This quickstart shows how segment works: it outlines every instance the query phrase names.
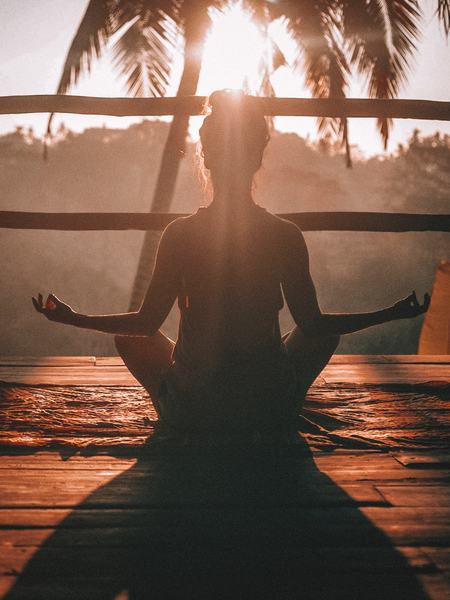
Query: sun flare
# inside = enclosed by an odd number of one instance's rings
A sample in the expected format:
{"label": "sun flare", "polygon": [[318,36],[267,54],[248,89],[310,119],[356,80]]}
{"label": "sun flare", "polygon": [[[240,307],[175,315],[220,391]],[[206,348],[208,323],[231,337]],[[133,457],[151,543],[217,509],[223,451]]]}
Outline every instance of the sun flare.
{"label": "sun flare", "polygon": [[243,88],[250,93],[256,93],[260,84],[260,64],[267,51],[265,41],[257,27],[251,20],[250,15],[243,10],[240,4],[236,4],[223,11],[216,10],[212,12],[212,27],[205,44],[204,61],[199,86],[199,94],[207,95],[216,89],[230,88],[239,89]]}

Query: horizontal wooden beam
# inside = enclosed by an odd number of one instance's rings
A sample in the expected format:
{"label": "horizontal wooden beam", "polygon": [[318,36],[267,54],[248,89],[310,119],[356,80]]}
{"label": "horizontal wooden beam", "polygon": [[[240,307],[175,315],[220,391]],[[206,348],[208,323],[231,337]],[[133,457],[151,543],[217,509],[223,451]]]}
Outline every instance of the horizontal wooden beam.
{"label": "horizontal wooden beam", "polygon": [[[171,115],[182,112],[194,115],[202,114],[206,98],[201,96],[196,96],[153,98],[110,98],[64,95],[26,95],[22,96],[0,96],[0,114],[37,113],[49,113],[53,112],[121,116],[152,116]],[[261,105],[266,115],[278,116],[363,117],[439,120],[450,121],[450,102],[421,100],[332,99],[288,98],[255,98]]]}
{"label": "horizontal wooden beam", "polygon": [[[0,228],[17,229],[32,229],[68,231],[136,230],[144,231],[151,230],[159,231],[164,229],[169,223],[186,214],[163,213],[57,213],[10,211],[0,211]],[[419,214],[360,212],[346,212],[309,212],[280,214],[280,216],[295,223],[304,231],[357,231],[380,232],[435,231],[450,232],[450,215],[440,214]]]}

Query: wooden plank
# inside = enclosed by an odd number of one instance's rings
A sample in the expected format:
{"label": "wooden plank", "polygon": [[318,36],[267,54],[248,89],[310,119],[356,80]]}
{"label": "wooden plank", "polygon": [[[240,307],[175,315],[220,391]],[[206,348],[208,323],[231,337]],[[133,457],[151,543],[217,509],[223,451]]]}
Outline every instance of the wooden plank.
{"label": "wooden plank", "polygon": [[[151,476],[156,468],[161,468],[161,459],[157,460],[153,463],[133,460],[99,460],[95,458],[64,461],[39,458],[35,460],[25,459],[18,457],[3,457],[0,461],[0,489],[7,486],[17,478],[16,470],[20,469],[20,478],[22,482],[34,482],[36,478],[45,477],[47,482],[55,483],[70,477],[77,479],[93,480],[97,478],[101,481],[104,472],[120,474],[127,470],[130,474],[130,482],[132,477],[139,478],[143,473]],[[361,460],[359,464],[348,465],[315,461],[319,471],[314,467],[309,458],[297,463],[291,472],[295,473],[295,469],[301,470],[305,479],[311,482],[323,479],[322,475],[326,475],[338,485],[346,483],[354,484],[377,483],[401,483],[425,483],[429,485],[450,480],[450,470],[424,469],[409,470],[392,460],[394,467],[385,461],[368,461]]]}
{"label": "wooden plank", "polygon": [[331,358],[329,362],[330,365],[341,364],[349,365],[358,364],[382,364],[388,362],[386,358],[382,355],[371,355],[353,354],[355,355],[347,354],[334,354]]}
{"label": "wooden plank", "polygon": [[363,483],[367,482],[369,483],[382,482],[389,483],[393,482],[398,483],[402,482],[406,483],[425,482],[430,485],[437,482],[450,481],[450,471],[440,470],[426,470],[392,469],[388,471],[381,471],[377,468],[369,469],[346,469],[338,470],[321,467],[322,473],[329,476],[333,481],[339,485],[346,482]]}
{"label": "wooden plank", "polygon": [[[442,364],[383,364],[329,364],[322,372],[320,376],[326,383],[407,384],[423,383],[434,381],[450,383],[450,365]],[[30,367],[9,365],[0,367],[0,381],[29,383],[37,385],[42,384],[55,384],[90,385],[98,383],[100,385],[139,385],[124,365],[118,363],[104,366],[61,366],[57,367],[47,366]]]}
{"label": "wooden plank", "polygon": [[[104,455],[98,455],[87,457],[76,455],[62,459],[59,453],[45,451],[27,455],[0,455],[0,469],[17,471],[18,469],[33,470],[60,470],[68,472],[82,470],[114,470],[121,472],[131,467],[147,469],[151,467],[144,461],[140,461],[139,466],[135,458],[116,458]],[[4,477],[8,477],[7,473]]]}
{"label": "wooden plank", "polygon": [[[432,561],[440,570],[450,574],[450,547],[429,547],[421,547],[420,550],[429,557]],[[450,546],[450,539],[449,544]]]}
{"label": "wooden plank", "polygon": [[[40,546],[56,532],[58,546],[119,546],[136,544],[150,535],[154,541],[168,537],[173,541],[179,535],[184,535],[186,530],[195,531],[196,541],[232,537],[236,539],[247,539],[251,536],[267,540],[276,537],[282,539],[285,545],[292,544],[299,546],[323,546],[326,539],[326,546],[386,546],[390,545],[444,547],[450,544],[450,529],[449,510],[432,517],[422,508],[422,514],[405,513],[404,509],[376,508],[357,509],[348,507],[263,509],[252,507],[235,509],[226,511],[222,509],[181,507],[176,510],[170,508],[147,510],[126,509],[120,510],[79,510],[43,509],[0,510],[0,518],[4,522],[3,512],[10,520],[0,527],[0,546]],[[26,515],[32,511],[32,517]]]}
{"label": "wooden plank", "polygon": [[118,356],[96,356],[95,359],[96,365],[97,367],[112,366],[124,366],[124,363],[122,358]]}
{"label": "wooden plank", "polygon": [[391,363],[406,363],[437,364],[450,364],[450,355],[432,355],[418,354],[416,355],[382,355],[384,360]]}
{"label": "wooden plank", "polygon": [[[0,366],[59,366],[94,365],[99,367],[108,366],[124,366],[122,358],[118,356],[0,356]],[[349,365],[358,364],[382,364],[386,363],[415,364],[450,364],[450,355],[372,355],[350,354],[334,354],[330,360],[330,365],[341,364]]]}
{"label": "wooden plank", "polygon": [[[33,454],[25,455],[8,455],[0,456],[0,470],[15,470],[19,469],[34,470],[61,470],[65,471],[80,470],[100,470],[104,469],[122,471],[132,466],[135,469],[146,471],[153,469],[152,464],[160,462],[161,458],[153,459],[149,457],[141,457],[138,462],[135,458],[117,458],[105,455],[85,456],[75,455],[62,459],[58,452],[40,451]],[[374,451],[347,451],[340,453],[334,451],[333,453],[315,454],[313,459],[308,456],[295,458],[295,464],[297,469],[315,469],[314,465],[321,471],[330,471],[395,470],[406,471],[392,455]]]}
{"label": "wooden plank", "polygon": [[[152,98],[117,98],[54,94],[55,95],[17,95],[0,97],[0,114],[38,113],[43,112],[47,113],[56,112],[80,114],[94,114],[120,116],[153,116],[178,114],[203,115],[207,97],[195,96]],[[335,98],[331,99],[272,97],[255,97],[251,100],[260,106],[265,115],[335,117],[359,117],[422,119],[450,121],[450,102],[415,99],[397,99]]]}
{"label": "wooden plank", "polygon": [[417,573],[416,578],[421,587],[421,594],[422,598],[426,598],[428,600],[448,600],[450,593],[450,585],[447,577],[446,577],[440,573]]}
{"label": "wooden plank", "polygon": [[[52,600],[78,600],[82,599],[97,600],[105,600],[105,593],[113,584],[114,579],[111,575],[109,578],[77,577],[72,574],[72,577],[64,577],[61,579],[53,578],[48,575],[41,578],[35,578],[11,576],[0,576],[0,598],[7,598],[11,597],[17,600],[35,600],[39,599]],[[119,589],[116,596],[113,590],[112,595],[108,597],[115,600],[128,600],[128,594],[121,594]]]}
{"label": "wooden plank", "polygon": [[96,364],[96,358],[93,356],[0,356],[0,366],[30,366],[34,367],[39,366],[49,366],[53,367],[66,366],[87,366]]}
{"label": "wooden plank", "polygon": [[58,367],[48,366],[30,367],[22,366],[0,366],[0,381],[22,383],[36,385],[44,385],[48,384],[61,385],[114,385],[135,386],[139,384],[124,365],[111,366],[98,368],[93,365],[88,366],[67,367],[63,366]]}
{"label": "wooden plank", "polygon": [[447,485],[405,485],[401,486],[395,485],[377,485],[375,487],[388,502],[394,506],[441,507],[446,507],[450,506],[450,487]]}
{"label": "wooden plank", "polygon": [[[307,576],[299,576],[299,566],[296,573],[289,571],[291,578],[289,583],[283,581],[280,573],[277,578],[264,574],[257,583],[248,581],[250,576],[237,571],[233,575],[229,574],[227,579],[224,574],[210,573],[209,586],[205,581],[205,575],[199,571],[195,585],[192,578],[180,577],[180,581],[168,577],[163,587],[151,579],[151,569],[140,578],[140,585],[135,581],[131,573],[127,575],[120,569],[116,575],[111,568],[109,576],[97,577],[86,575],[82,578],[70,575],[52,577],[48,574],[40,579],[26,577],[0,576],[0,598],[14,587],[13,597],[22,600],[35,600],[39,599],[52,600],[79,600],[80,598],[92,600],[104,600],[109,597],[118,600],[127,600],[132,597],[123,588],[124,577],[133,597],[145,597],[143,590],[153,589],[152,597],[159,598],[201,598],[210,598],[211,588],[220,589],[220,598],[232,600],[237,597],[257,597],[263,599],[274,598],[273,591],[288,588],[291,593],[290,597],[300,597],[304,600],[317,600],[321,598],[333,598],[333,600],[346,600],[357,597],[361,589],[365,589],[364,596],[365,600],[378,600],[382,598],[392,598],[392,589],[396,590],[396,597],[411,600],[449,600],[449,586],[444,576],[438,573],[428,574],[419,573],[414,575],[414,580],[403,581],[405,577],[396,578],[394,573],[389,573],[389,578],[379,576],[375,584],[369,574],[341,575],[338,580],[331,581],[331,576],[324,576],[313,579]],[[47,560],[53,559],[51,554]],[[428,568],[425,564],[423,570]]]}
{"label": "wooden plank", "polygon": [[283,485],[282,481],[277,481],[278,489],[263,481],[249,488],[229,481],[221,482],[216,479],[211,482],[204,480],[196,486],[190,481],[177,481],[173,475],[170,483],[161,478],[150,478],[145,472],[141,481],[136,477],[118,475],[116,471],[104,471],[103,474],[96,473],[94,477],[88,477],[88,471],[79,479],[69,478],[63,473],[61,478],[53,477],[47,482],[39,472],[36,477],[18,477],[16,481],[0,486],[0,507],[74,507],[82,503],[86,507],[111,507],[192,506],[291,506],[326,506],[385,505],[386,501],[372,485],[345,483],[339,485],[300,481],[296,484]]}
{"label": "wooden plank", "polygon": [[450,453],[436,452],[416,452],[415,453],[407,452],[392,453],[392,456],[401,464],[409,468],[433,468],[437,469],[450,467]]}
{"label": "wooden plank", "polygon": [[390,454],[384,452],[363,450],[359,451],[351,450],[347,450],[342,453],[336,450],[331,453],[314,453],[313,460],[317,467],[321,470],[325,469],[330,470],[369,469],[390,470],[398,468],[398,461]]}
{"label": "wooden plank", "polygon": [[[293,465],[289,472],[307,484],[324,481],[326,476],[338,485],[345,484],[361,484],[378,482],[389,483],[425,483],[429,485],[450,480],[450,470],[418,469],[409,470],[400,465],[396,468],[387,470],[376,465],[350,468],[321,465],[319,472],[313,464],[306,462]],[[87,481],[98,481],[99,486],[102,482],[104,474],[127,472],[127,481],[131,484],[135,482],[139,482],[142,477],[153,478],[155,470],[173,469],[175,467],[167,462],[167,467],[164,466],[164,461],[160,459],[130,470],[132,465],[123,466],[121,471],[119,467],[110,468],[108,463],[87,469],[73,469],[55,468],[50,464],[50,468],[30,469],[24,464],[20,469],[20,476],[12,469],[0,469],[0,491],[14,484],[20,486],[32,485],[44,476],[47,486],[56,485],[62,481],[66,481],[70,473],[70,482]],[[186,468],[194,468],[194,466],[185,464]],[[158,485],[157,480],[152,481],[148,482]]]}
{"label": "wooden plank", "polygon": [[[94,528],[110,527],[117,528],[136,525],[138,523],[144,526],[153,521],[155,509],[139,508],[81,508],[47,508],[0,508],[0,529],[33,528]],[[434,527],[448,526],[450,522],[450,507],[368,507],[319,507],[282,508],[281,513],[289,516],[299,528],[316,521],[331,524],[342,522],[348,528],[353,522],[364,523],[361,514],[378,527],[386,525],[401,525],[405,527],[411,525],[430,525]],[[268,514],[267,508],[237,508],[244,516],[246,511],[255,512],[259,515]]]}
{"label": "wooden plank", "polygon": [[450,366],[438,364],[379,364],[375,365],[361,364],[355,364],[351,365],[327,365],[321,374],[327,383],[343,383],[347,382],[373,384],[405,384],[424,383],[432,381],[450,382]]}
{"label": "wooden plank", "polygon": [[[387,574],[391,577],[401,569],[418,570],[433,569],[433,562],[417,547],[386,547],[350,546],[338,548],[334,546],[300,546],[287,548],[285,552],[281,551],[279,556],[275,556],[275,549],[282,550],[281,545],[276,547],[270,544],[258,548],[249,544],[252,549],[257,552],[257,559],[272,559],[273,564],[284,564],[288,573],[295,573],[300,581],[309,576],[308,569],[314,572],[314,576],[331,574],[338,575],[346,573],[354,577],[358,574]],[[23,563],[28,560],[38,551],[40,572],[33,571],[34,578],[43,579],[50,575],[56,578],[78,573],[93,577],[111,577],[117,567],[130,568],[125,559],[127,553],[136,560],[138,552],[123,547],[122,553],[120,547],[116,548],[105,545],[99,553],[95,545],[91,551],[85,547],[64,547],[64,553],[58,545],[41,548],[30,546],[12,547],[0,556],[0,575],[18,574],[24,570]],[[202,557],[205,567],[209,563],[208,550],[219,553],[218,547],[205,545],[203,553],[199,556],[201,549],[199,544],[192,543],[191,547],[192,555],[187,555],[184,547],[174,548],[169,542],[171,553],[158,540],[161,552],[172,554],[176,565],[181,558],[189,562]],[[146,548],[139,549],[142,560],[141,569],[149,568],[157,560],[158,552],[150,537]],[[230,550],[230,539],[221,556],[223,567],[228,563],[233,564],[235,558]],[[173,571],[173,564],[166,564],[167,573],[174,577],[180,574]],[[239,547],[235,547],[235,554],[240,555]],[[264,577],[265,573],[262,569],[258,576]]]}
{"label": "wooden plank", "polygon": [[0,529],[0,552],[9,546],[21,547],[41,546],[53,536],[51,542],[56,547],[117,547],[144,544],[150,535],[154,544],[170,538],[172,543],[185,537],[187,532],[195,533],[197,543],[207,543],[211,541],[225,542],[232,537],[235,544],[246,543],[251,535],[253,541],[267,542],[271,539],[282,539],[285,548],[292,544],[298,547],[322,547],[325,539],[327,546],[343,547],[388,546],[394,545],[407,546],[441,546],[450,543],[450,524],[429,524],[380,522],[376,525],[357,514],[352,518],[340,519],[338,514],[335,521],[320,515],[320,519],[309,513],[310,521],[306,521],[299,511],[293,514],[285,510],[266,511],[214,511],[210,509],[201,511],[183,510],[176,512],[172,510],[159,510],[146,514],[146,522],[119,527],[87,527],[31,528]]}
{"label": "wooden plank", "polygon": [[[160,231],[177,218],[186,214],[164,213],[88,213],[80,212],[72,213],[66,212],[60,213],[13,211],[0,211],[0,228],[69,231],[98,231],[103,230],[116,231],[131,230],[142,231],[153,230]],[[450,215],[438,214],[422,214],[361,212],[323,212],[316,212],[297,213],[283,213],[278,216],[293,222],[304,231],[369,231],[373,232],[450,231]]]}

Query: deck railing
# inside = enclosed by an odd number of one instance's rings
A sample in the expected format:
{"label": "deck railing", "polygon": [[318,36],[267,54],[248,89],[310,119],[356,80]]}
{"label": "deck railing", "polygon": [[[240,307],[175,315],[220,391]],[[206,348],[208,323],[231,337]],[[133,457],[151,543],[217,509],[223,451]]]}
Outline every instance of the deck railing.
{"label": "deck railing", "polygon": [[[55,112],[120,116],[153,116],[172,115],[181,111],[192,116],[202,114],[206,98],[199,96],[152,98],[107,98],[61,95],[0,96],[0,114]],[[327,99],[269,98],[254,98],[260,103],[265,114],[273,116],[309,116],[324,117],[424,119],[450,121],[450,102],[418,100]],[[21,229],[39,229],[69,231],[106,230],[162,230],[169,222],[182,215],[173,213],[57,213],[10,211],[0,211],[0,228]],[[305,231],[370,231],[374,232],[439,231],[450,232],[450,214],[417,214],[362,212],[309,212],[283,214],[282,216],[296,223]]]}

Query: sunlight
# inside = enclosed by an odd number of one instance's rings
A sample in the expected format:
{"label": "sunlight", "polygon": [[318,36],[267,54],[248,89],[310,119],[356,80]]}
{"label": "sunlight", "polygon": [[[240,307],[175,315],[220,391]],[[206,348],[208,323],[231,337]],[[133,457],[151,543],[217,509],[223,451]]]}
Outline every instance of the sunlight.
{"label": "sunlight", "polygon": [[251,93],[256,93],[260,84],[259,64],[266,51],[264,40],[256,25],[251,22],[250,15],[243,10],[241,4],[239,3],[223,11],[214,10],[211,15],[212,19],[212,27],[205,46],[204,61],[200,80],[198,93],[206,95],[217,89],[230,88],[242,88]]}

